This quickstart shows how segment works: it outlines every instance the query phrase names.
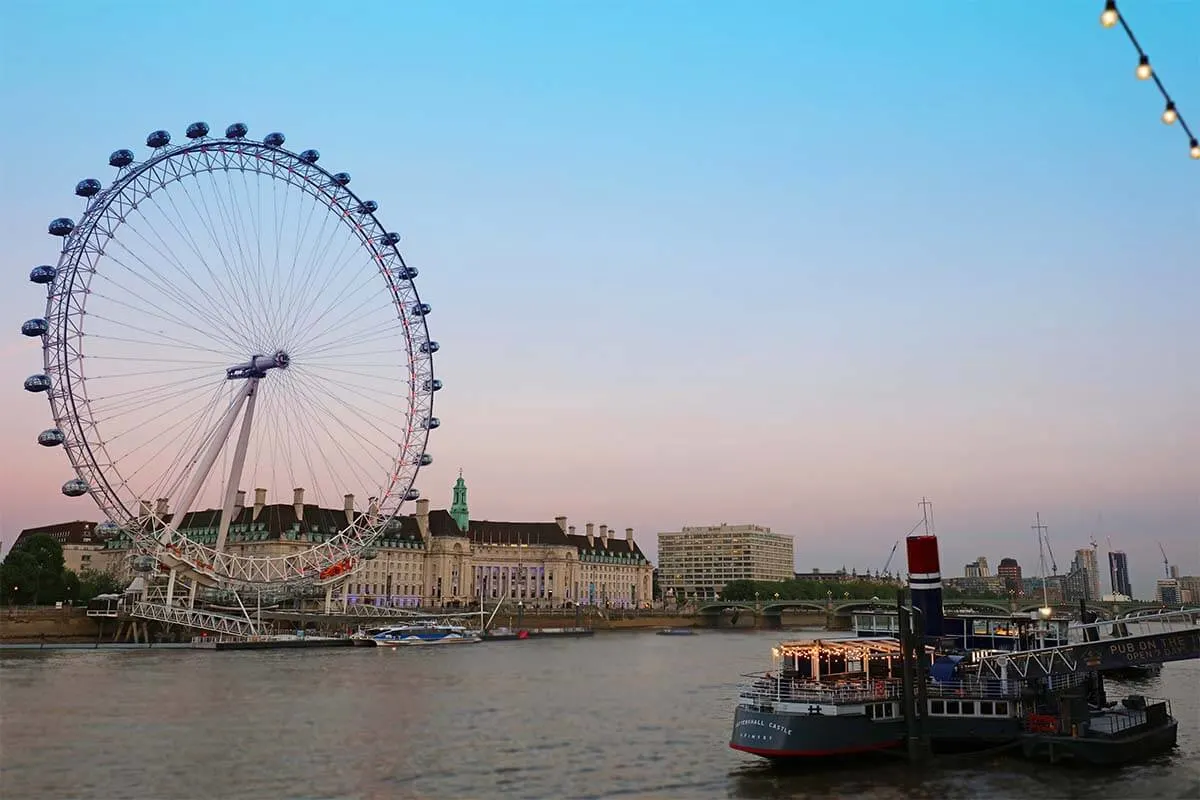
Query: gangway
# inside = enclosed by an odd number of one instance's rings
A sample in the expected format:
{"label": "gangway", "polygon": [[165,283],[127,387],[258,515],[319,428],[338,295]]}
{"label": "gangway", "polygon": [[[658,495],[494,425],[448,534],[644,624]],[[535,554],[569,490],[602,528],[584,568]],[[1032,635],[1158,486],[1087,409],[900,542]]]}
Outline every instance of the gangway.
{"label": "gangway", "polygon": [[982,673],[998,679],[1033,678],[1097,670],[1103,670],[1200,658],[1200,612],[1190,609],[1115,621],[1106,621],[1072,627],[1072,631],[1080,631],[1087,640],[1079,643],[1039,649],[992,654],[981,658],[979,664]]}
{"label": "gangway", "polygon": [[233,637],[248,638],[258,635],[257,625],[247,617],[237,617],[207,610],[143,601],[133,604],[130,615],[134,617],[184,626]]}

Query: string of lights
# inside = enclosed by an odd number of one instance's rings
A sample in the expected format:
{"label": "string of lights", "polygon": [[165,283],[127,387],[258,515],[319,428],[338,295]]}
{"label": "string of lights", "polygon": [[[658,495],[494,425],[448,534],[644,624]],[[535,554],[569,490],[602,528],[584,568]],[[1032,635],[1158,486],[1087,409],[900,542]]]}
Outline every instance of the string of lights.
{"label": "string of lights", "polygon": [[1113,28],[1119,23],[1138,53],[1138,64],[1134,72],[1138,80],[1153,80],[1164,100],[1165,106],[1160,118],[1165,125],[1179,124],[1188,139],[1191,159],[1200,160],[1200,141],[1181,115],[1174,101],[1164,86],[1157,73],[1152,67],[1148,56],[1137,39],[1124,17],[1117,8],[1116,0],[1106,0],[1105,8],[1100,17],[1100,24],[1106,28]]}

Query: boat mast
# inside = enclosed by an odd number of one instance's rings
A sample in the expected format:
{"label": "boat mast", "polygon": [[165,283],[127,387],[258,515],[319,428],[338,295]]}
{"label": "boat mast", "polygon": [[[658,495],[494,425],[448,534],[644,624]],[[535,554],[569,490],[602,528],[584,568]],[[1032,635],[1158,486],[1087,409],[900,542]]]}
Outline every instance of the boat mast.
{"label": "boat mast", "polygon": [[1040,512],[1037,512],[1035,525],[1031,527],[1037,532],[1039,548],[1039,554],[1040,568],[1042,575],[1043,601],[1043,608],[1049,608],[1048,598],[1047,577],[1047,569],[1045,547],[1045,541],[1047,526],[1040,522]]}
{"label": "boat mast", "polygon": [[932,514],[932,503],[927,498],[923,497],[919,505],[922,509],[923,513],[923,521],[925,536],[933,535],[934,528]]}

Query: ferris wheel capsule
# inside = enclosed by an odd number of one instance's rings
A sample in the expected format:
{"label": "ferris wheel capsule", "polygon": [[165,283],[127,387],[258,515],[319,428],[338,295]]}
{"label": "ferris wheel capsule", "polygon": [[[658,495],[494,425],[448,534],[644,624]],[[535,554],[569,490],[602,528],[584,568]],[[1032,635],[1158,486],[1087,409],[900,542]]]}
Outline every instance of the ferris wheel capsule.
{"label": "ferris wheel capsule", "polygon": [[134,558],[132,564],[134,571],[139,572],[146,573],[154,571],[158,565],[158,561],[154,557],[146,555],[142,555]]}
{"label": "ferris wheel capsule", "polygon": [[32,268],[30,273],[29,280],[36,284],[51,284],[57,275],[57,270],[54,266],[48,265],[42,265]]}
{"label": "ferris wheel capsule", "polygon": [[108,162],[110,166],[122,168],[132,164],[135,158],[133,152],[127,149],[118,149],[111,154]]}
{"label": "ferris wheel capsule", "polygon": [[87,482],[78,478],[68,480],[64,483],[61,489],[62,494],[68,497],[78,497],[88,493],[89,489]]}
{"label": "ferris wheel capsule", "polygon": [[42,431],[38,436],[37,439],[38,444],[44,447],[48,447],[61,446],[65,441],[65,433],[59,428],[53,428]]}
{"label": "ferris wheel capsule", "polygon": [[197,121],[188,125],[185,133],[186,137],[193,140],[203,138],[208,135],[210,128],[208,124],[201,121]]}
{"label": "ferris wheel capsule", "polygon": [[164,147],[170,143],[171,139],[170,133],[165,130],[156,130],[147,136],[146,143],[148,147],[156,149]]}
{"label": "ferris wheel capsule", "polygon": [[48,231],[51,235],[61,237],[66,237],[74,230],[75,226],[74,221],[68,218],[63,217],[52,220],[48,227]]}
{"label": "ferris wheel capsule", "polygon": [[102,187],[100,181],[96,179],[88,178],[77,183],[74,191],[77,196],[88,198],[93,196],[101,191]]}
{"label": "ferris wheel capsule", "polygon": [[43,318],[36,318],[25,321],[22,325],[21,333],[28,337],[38,337],[42,336],[50,329],[47,320]]}

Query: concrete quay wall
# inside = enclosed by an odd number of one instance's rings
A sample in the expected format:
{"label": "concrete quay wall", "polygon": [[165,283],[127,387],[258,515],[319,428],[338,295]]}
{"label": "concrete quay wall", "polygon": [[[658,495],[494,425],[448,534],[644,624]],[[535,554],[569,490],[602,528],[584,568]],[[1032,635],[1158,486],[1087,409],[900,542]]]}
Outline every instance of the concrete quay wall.
{"label": "concrete quay wall", "polygon": [[94,640],[99,636],[106,634],[111,637],[116,621],[108,621],[106,628],[102,631],[99,619],[87,617],[85,608],[27,608],[3,609],[0,613],[0,642],[69,641]]}

